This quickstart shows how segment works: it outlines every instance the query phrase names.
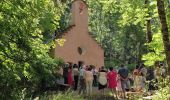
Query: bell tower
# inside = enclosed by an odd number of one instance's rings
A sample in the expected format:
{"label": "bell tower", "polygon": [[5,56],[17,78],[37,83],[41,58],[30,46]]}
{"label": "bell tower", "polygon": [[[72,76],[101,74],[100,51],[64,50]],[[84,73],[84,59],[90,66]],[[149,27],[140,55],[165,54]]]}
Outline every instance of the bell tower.
{"label": "bell tower", "polygon": [[84,2],[86,1],[80,0],[74,0],[72,4],[72,10],[71,23],[72,25],[76,25],[75,26],[83,31],[84,30],[88,30],[88,8],[86,3]]}

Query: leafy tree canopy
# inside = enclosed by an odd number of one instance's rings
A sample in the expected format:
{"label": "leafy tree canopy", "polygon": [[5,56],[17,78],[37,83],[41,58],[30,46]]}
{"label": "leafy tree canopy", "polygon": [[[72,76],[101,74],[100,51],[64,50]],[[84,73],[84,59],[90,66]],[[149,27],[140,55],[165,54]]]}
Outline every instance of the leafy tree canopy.
{"label": "leafy tree canopy", "polygon": [[31,87],[29,84],[29,88],[38,88],[41,80],[51,74],[53,70],[59,63],[59,61],[50,57],[48,53],[50,48],[53,44],[51,40],[49,43],[49,39],[52,35],[57,27],[60,27],[58,22],[62,13],[63,6],[59,1],[55,1],[49,0],[0,0],[0,28],[1,26],[0,35],[0,67],[1,65],[0,72],[1,70],[0,77],[0,87],[2,91],[0,95],[1,99],[6,97],[11,98],[19,93],[24,87],[27,88],[24,84],[31,83],[32,85]]}

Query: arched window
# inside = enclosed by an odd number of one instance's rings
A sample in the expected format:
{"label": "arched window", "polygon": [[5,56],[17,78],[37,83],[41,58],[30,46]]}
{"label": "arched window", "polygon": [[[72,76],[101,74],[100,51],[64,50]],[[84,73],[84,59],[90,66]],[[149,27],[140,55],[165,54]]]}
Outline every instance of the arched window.
{"label": "arched window", "polygon": [[79,54],[82,55],[84,55],[86,52],[85,48],[81,47],[78,47],[77,49]]}

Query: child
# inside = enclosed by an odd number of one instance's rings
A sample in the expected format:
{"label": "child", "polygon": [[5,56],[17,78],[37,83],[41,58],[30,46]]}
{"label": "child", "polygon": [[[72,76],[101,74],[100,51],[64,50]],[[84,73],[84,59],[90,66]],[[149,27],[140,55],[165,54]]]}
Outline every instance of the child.
{"label": "child", "polygon": [[117,91],[118,97],[122,97],[123,95],[122,91],[123,93],[121,85],[121,79],[119,75],[117,77],[117,85],[116,89]]}

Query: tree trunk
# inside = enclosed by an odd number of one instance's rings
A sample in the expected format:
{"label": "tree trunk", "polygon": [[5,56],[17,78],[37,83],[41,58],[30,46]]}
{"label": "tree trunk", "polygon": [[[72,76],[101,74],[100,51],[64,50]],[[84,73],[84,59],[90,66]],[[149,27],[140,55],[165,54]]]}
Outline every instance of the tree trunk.
{"label": "tree trunk", "polygon": [[169,40],[168,27],[166,17],[164,4],[164,0],[157,0],[157,4],[158,12],[161,24],[162,30],[161,28],[163,41],[165,51],[166,59],[168,67],[168,74],[170,77],[170,44]]}
{"label": "tree trunk", "polygon": [[149,44],[152,40],[151,25],[151,20],[147,20],[147,41]]}
{"label": "tree trunk", "polygon": [[[146,21],[147,22],[147,32],[146,32],[147,36],[146,36],[147,37],[147,41],[149,44],[152,41],[152,33],[151,33],[151,20],[149,19]],[[145,0],[146,9],[149,6],[149,1],[148,0]],[[150,13],[148,12],[148,16],[147,17],[150,17]],[[148,11],[149,11],[149,10]]]}

